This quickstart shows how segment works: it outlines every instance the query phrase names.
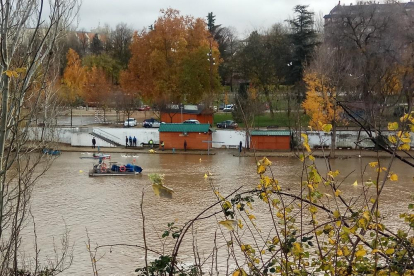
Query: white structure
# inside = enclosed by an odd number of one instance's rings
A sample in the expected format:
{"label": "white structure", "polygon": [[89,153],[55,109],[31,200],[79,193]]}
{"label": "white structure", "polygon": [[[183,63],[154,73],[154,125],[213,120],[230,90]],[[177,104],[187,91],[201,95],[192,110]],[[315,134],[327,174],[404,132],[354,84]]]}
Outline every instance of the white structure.
{"label": "white structure", "polygon": [[[63,143],[71,144],[71,146],[81,146],[90,147],[92,144],[92,137],[94,136],[97,142],[96,146],[105,147],[109,147],[124,146],[126,141],[126,137],[136,137],[138,146],[142,143],[147,143],[151,138],[155,143],[159,143],[159,135],[158,128],[115,128],[105,127],[81,128],[54,128],[53,131],[49,130],[42,130],[42,128],[31,128],[30,137],[31,140],[38,140],[42,139],[51,140],[56,140]],[[246,145],[246,132],[243,130],[215,130],[212,135],[212,148],[230,148],[237,147],[241,141],[244,148]],[[359,146],[366,147],[373,147],[374,145],[365,132],[351,131],[337,131],[336,148],[356,148],[356,142]],[[310,148],[326,147],[330,147],[331,143],[331,133],[327,133],[320,131],[307,131]],[[414,147],[414,138],[411,142],[411,147]],[[391,133],[384,131],[383,135],[387,135]],[[414,137],[413,132],[410,136]]]}

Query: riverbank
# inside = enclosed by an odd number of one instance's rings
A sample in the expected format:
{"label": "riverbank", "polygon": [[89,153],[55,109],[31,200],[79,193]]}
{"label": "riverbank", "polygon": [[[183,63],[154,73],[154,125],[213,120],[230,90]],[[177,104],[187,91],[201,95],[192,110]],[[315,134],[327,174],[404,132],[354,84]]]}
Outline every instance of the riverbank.
{"label": "riverbank", "polygon": [[[153,148],[154,152],[150,151],[150,148],[146,147],[145,148],[139,147],[116,147],[112,148],[100,148],[100,151],[106,153],[129,153],[152,154],[175,154],[198,155],[213,155],[219,152],[225,152],[239,158],[239,154],[238,149],[210,149],[210,151],[204,150],[188,150],[186,151],[178,149],[172,150],[162,150],[158,148]],[[362,150],[355,150],[347,149],[339,150],[338,148],[335,152],[336,157],[341,159],[358,157],[388,157],[391,155],[384,151]],[[243,150],[240,157],[293,157],[297,157],[300,153],[293,151],[256,151],[252,149],[248,150]],[[90,147],[75,147],[62,143],[57,145],[57,149],[63,152],[98,152],[98,148],[93,149]],[[311,153],[314,157],[319,158],[329,157],[330,153],[329,149],[325,150],[315,150]],[[398,151],[398,155],[405,157],[410,158],[406,153]],[[413,156],[414,155],[414,151],[410,151],[409,154]]]}

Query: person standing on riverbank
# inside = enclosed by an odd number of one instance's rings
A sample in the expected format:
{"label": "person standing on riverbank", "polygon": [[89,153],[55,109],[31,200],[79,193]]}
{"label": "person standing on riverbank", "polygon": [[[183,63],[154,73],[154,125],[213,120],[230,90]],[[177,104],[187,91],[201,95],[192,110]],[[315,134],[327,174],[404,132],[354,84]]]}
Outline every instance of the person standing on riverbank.
{"label": "person standing on riverbank", "polygon": [[92,140],[92,148],[95,148],[96,142],[95,137],[93,137]]}
{"label": "person standing on riverbank", "polygon": [[133,140],[133,146],[136,147],[137,145],[137,139],[134,135]]}
{"label": "person standing on riverbank", "polygon": [[242,141],[240,141],[239,146],[239,156],[241,156],[242,148]]}
{"label": "person standing on riverbank", "polygon": [[128,137],[126,135],[126,147],[128,147]]}
{"label": "person standing on riverbank", "polygon": [[187,147],[187,143],[185,139],[184,141],[184,151],[186,151]]}
{"label": "person standing on riverbank", "polygon": [[161,142],[160,146],[162,151],[164,151],[164,141],[161,141]]}

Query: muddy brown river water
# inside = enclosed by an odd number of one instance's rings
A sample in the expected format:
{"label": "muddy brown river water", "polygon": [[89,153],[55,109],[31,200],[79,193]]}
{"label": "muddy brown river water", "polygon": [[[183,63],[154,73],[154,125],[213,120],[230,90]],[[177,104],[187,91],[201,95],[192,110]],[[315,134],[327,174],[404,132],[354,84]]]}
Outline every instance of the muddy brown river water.
{"label": "muddy brown river water", "polygon": [[[241,186],[246,190],[256,187],[258,180],[254,158],[236,158],[226,150],[210,156],[167,154],[144,154],[126,157],[122,154],[112,154],[112,161],[131,162],[135,159],[137,164],[143,167],[143,175],[133,177],[88,177],[87,173],[95,161],[88,159],[80,159],[81,153],[63,153],[36,186],[32,200],[32,210],[36,223],[38,242],[43,260],[53,257],[53,238],[57,243],[66,226],[70,232],[70,239],[74,246],[74,258],[72,266],[62,275],[92,275],[91,263],[85,246],[87,229],[92,245],[114,244],[119,243],[142,245],[142,224],[139,206],[143,187],[147,187],[144,202],[149,246],[162,251],[162,245],[159,237],[166,228],[167,223],[174,221],[180,226],[216,200],[209,183],[204,178],[204,174],[208,171],[212,173],[212,182],[224,195]],[[393,166],[393,171],[399,175],[399,182],[389,182],[385,188],[382,198],[383,215],[391,218],[390,222],[398,226],[397,214],[405,211],[411,195],[414,191],[414,169],[396,161]],[[105,255],[98,261],[99,275],[136,275],[133,270],[143,263],[143,252],[136,248],[122,247],[115,247],[110,251],[109,248],[99,250],[98,256]],[[297,190],[300,182],[301,163],[295,158],[270,157],[275,175],[284,189]],[[357,189],[351,185],[357,179],[361,169],[374,158],[351,158],[332,160],[333,169],[339,169],[342,176],[349,175],[342,188],[343,192],[358,193]],[[211,250],[213,233],[217,228],[217,223],[214,218],[197,225],[199,249],[207,255]],[[165,174],[165,183],[175,191],[173,199],[157,198],[153,193],[148,178],[148,173],[158,173]],[[32,227],[30,222],[25,229],[22,249],[26,252],[27,260],[32,256],[33,242]],[[181,258],[184,262],[192,260],[189,252],[193,245],[189,242],[183,244]],[[324,160],[320,159],[316,161],[321,169],[324,165]],[[219,263],[225,264],[224,260],[219,259]]]}

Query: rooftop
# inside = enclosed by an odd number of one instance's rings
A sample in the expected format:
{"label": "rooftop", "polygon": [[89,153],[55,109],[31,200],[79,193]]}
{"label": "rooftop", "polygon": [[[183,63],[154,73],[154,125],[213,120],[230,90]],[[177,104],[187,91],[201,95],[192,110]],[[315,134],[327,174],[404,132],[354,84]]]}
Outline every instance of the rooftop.
{"label": "rooftop", "polygon": [[289,130],[273,130],[269,131],[265,130],[254,130],[250,132],[251,137],[252,136],[290,136],[291,134]]}
{"label": "rooftop", "polygon": [[205,133],[209,132],[210,128],[210,124],[184,124],[173,123],[169,124],[161,124],[158,132],[200,132]]}
{"label": "rooftop", "polygon": [[406,10],[410,10],[414,8],[414,2],[400,3],[387,3],[383,4],[374,2],[376,1],[370,2],[365,2],[361,1],[357,4],[353,5],[351,2],[349,6],[344,4],[342,6],[340,0],[338,4],[330,11],[331,12],[323,17],[326,19],[334,17],[332,16],[337,16],[337,14],[348,14],[346,13],[354,14],[357,12],[374,12],[372,11],[381,12],[386,12],[391,10],[396,7],[400,7]]}

